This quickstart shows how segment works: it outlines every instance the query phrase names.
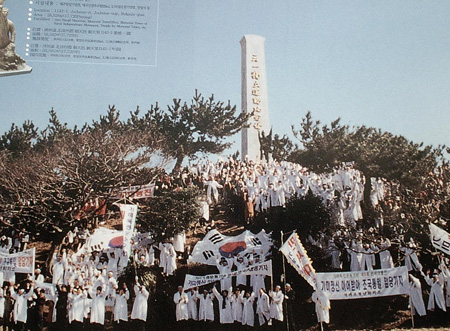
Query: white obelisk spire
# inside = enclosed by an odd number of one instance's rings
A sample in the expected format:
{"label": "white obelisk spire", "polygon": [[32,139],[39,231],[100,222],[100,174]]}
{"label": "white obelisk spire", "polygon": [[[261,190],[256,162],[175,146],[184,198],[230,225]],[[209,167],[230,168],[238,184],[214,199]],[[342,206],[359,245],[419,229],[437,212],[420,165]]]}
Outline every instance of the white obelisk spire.
{"label": "white obelisk spire", "polygon": [[246,157],[250,160],[256,161],[260,159],[260,145],[258,136],[258,132],[263,132],[266,136],[270,130],[270,125],[268,107],[267,83],[264,46],[265,38],[257,35],[246,35],[240,40],[241,48],[241,56],[242,108],[242,112],[248,113],[255,112],[249,122],[250,126],[242,130],[242,145],[241,152],[243,161]]}

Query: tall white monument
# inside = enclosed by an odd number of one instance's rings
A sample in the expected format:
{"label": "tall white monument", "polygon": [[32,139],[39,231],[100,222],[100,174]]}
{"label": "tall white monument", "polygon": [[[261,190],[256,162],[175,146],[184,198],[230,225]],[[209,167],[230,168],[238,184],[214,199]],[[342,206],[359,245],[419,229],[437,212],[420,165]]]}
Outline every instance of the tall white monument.
{"label": "tall white monument", "polygon": [[241,151],[242,159],[260,160],[260,146],[258,134],[262,132],[266,135],[270,132],[270,125],[268,107],[267,83],[264,46],[265,38],[257,35],[246,35],[240,40],[241,48],[241,72],[242,94],[241,98],[242,102],[242,112],[249,113],[253,112],[255,114],[249,120],[250,126],[242,130],[242,140]]}

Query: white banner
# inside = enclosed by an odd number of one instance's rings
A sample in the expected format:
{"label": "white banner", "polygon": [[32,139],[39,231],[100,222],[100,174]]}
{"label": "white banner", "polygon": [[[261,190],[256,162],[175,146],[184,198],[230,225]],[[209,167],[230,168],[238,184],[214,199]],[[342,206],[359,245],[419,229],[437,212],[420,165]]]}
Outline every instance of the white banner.
{"label": "white banner", "polygon": [[316,276],[315,271],[305,249],[299,239],[297,234],[294,232],[282,246],[280,250],[285,256],[287,260],[307,282],[316,290]]}
{"label": "white banner", "polygon": [[123,225],[123,254],[127,262],[132,249],[131,241],[135,227],[135,225],[138,209],[138,205],[123,204],[119,204],[120,209],[122,217]]}
{"label": "white banner", "polygon": [[25,250],[21,252],[10,254],[0,253],[0,272],[30,273],[32,274],[34,273],[35,257],[35,248]]}
{"label": "white banner", "polygon": [[196,276],[188,274],[186,275],[184,285],[184,289],[186,290],[191,288],[198,287],[219,281],[226,278],[230,278],[239,275],[267,275],[272,276],[272,261],[270,260],[265,262],[253,265],[244,269],[226,274],[211,274],[203,276]]}
{"label": "white banner", "polygon": [[118,192],[114,192],[114,198],[119,200],[122,199],[126,198],[133,199],[140,199],[153,197],[154,187],[155,189],[155,184],[146,184],[148,185],[133,186],[125,187],[121,187]]}
{"label": "white banner", "polygon": [[252,253],[252,251],[259,253],[263,252],[264,257],[267,255],[272,245],[271,237],[263,230],[257,234],[254,234],[248,230],[237,236],[231,237],[222,235],[218,230],[212,230],[207,233],[203,239],[196,244],[188,261],[188,263],[199,263],[203,264],[216,265],[216,256],[230,258],[237,255],[244,256]]}
{"label": "white banner", "polygon": [[398,267],[398,268],[374,270],[370,271],[349,272],[329,273],[317,273],[317,288],[321,291],[331,300],[339,300],[365,298],[399,295],[409,294],[409,287],[407,267]]}
{"label": "white banner", "polygon": [[450,234],[437,226],[433,224],[429,224],[430,234],[430,238],[433,246],[438,249],[445,253],[450,255]]}

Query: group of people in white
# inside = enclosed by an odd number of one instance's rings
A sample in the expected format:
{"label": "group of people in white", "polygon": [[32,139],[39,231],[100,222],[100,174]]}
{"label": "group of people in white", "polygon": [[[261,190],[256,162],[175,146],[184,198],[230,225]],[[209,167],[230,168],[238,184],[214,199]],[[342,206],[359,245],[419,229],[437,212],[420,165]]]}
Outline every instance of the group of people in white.
{"label": "group of people in white", "polygon": [[[427,315],[427,312],[446,312],[450,305],[450,275],[449,258],[440,258],[440,263],[438,267],[432,271],[428,269],[425,273],[418,259],[414,264],[407,265],[409,273],[410,283],[410,303],[413,313],[422,316]],[[429,292],[428,301],[426,307],[423,298],[422,282],[420,280],[420,276],[429,288]]]}
{"label": "group of people in white", "polygon": [[[214,163],[210,161],[200,162],[188,168],[190,173],[201,178],[206,190],[208,204],[220,202],[219,190],[223,191],[222,198],[227,198],[227,188],[232,187],[243,193],[246,199],[251,202],[256,213],[268,211],[273,207],[284,207],[288,198],[296,194],[300,198],[309,192],[322,198],[323,203],[335,209],[336,224],[355,226],[357,221],[362,219],[361,203],[364,197],[364,189],[365,179],[361,172],[354,168],[352,163],[343,164],[332,172],[327,174],[317,174],[298,164],[285,161],[280,162],[274,161],[269,163],[265,161],[253,162],[254,161],[243,162],[231,159]],[[370,196],[371,202],[374,207],[378,206],[388,192],[389,186],[385,180],[378,178],[371,178],[371,192]],[[383,222],[381,214],[377,221],[380,227]]]}
{"label": "group of people in white", "polygon": [[178,291],[173,298],[176,305],[176,317],[177,321],[185,321],[189,320],[200,321],[209,321],[211,322],[215,320],[213,300],[217,300],[219,309],[219,320],[221,324],[230,324],[236,322],[243,325],[250,326],[282,323],[284,319],[283,308],[283,302],[285,296],[278,285],[267,294],[265,288],[260,288],[257,292],[240,290],[238,286],[233,292],[231,287],[220,292],[214,286],[211,291],[204,289],[200,292],[198,288],[188,290],[186,293],[181,285],[178,287]]}
{"label": "group of people in white", "polygon": [[[4,329],[25,330],[27,324],[31,330],[43,330],[44,304],[40,303],[40,308],[29,309],[37,306],[36,301],[52,302],[53,312],[49,318],[58,330],[63,330],[70,326],[75,330],[85,329],[101,330],[105,324],[105,316],[111,315],[110,320],[122,328],[131,319],[135,328],[144,329],[144,325],[147,319],[147,304],[149,293],[145,286],[139,283],[137,278],[132,290],[127,288],[125,283],[119,284],[118,279],[120,271],[129,262],[121,247],[111,248],[91,247],[84,245],[77,252],[64,248],[58,253],[53,254],[51,275],[45,277],[39,268],[35,269],[34,275],[30,275],[19,284],[15,284],[17,275],[13,272],[0,272],[1,283],[8,284],[0,290],[0,317],[3,321]],[[158,244],[154,243],[149,244],[147,240],[139,240],[139,234],[134,237],[132,250],[134,261],[138,264],[150,267],[158,263],[162,274],[167,277],[172,275],[177,267],[177,252],[183,252],[185,248],[185,233],[180,233],[176,237]],[[131,312],[129,312],[129,301],[134,298]],[[155,249],[159,250],[159,259],[155,259]],[[72,242],[65,238],[66,244]],[[141,235],[144,239],[149,236]],[[36,315],[35,310],[41,312]],[[13,308],[8,310],[7,305]]]}

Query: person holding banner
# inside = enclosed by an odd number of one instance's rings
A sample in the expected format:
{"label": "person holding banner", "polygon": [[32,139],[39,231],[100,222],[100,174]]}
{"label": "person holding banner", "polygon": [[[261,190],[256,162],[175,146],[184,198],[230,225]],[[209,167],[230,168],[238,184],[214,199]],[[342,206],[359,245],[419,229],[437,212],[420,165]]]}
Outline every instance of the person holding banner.
{"label": "person holding banner", "polygon": [[[227,259],[224,257],[219,258],[217,255],[216,259],[216,263],[217,269],[218,269],[220,274],[227,274],[231,273],[232,269],[233,263],[229,263],[234,260],[230,259]],[[232,285],[232,278],[230,277],[226,277],[220,280],[220,287],[222,291],[228,289],[233,286]]]}

